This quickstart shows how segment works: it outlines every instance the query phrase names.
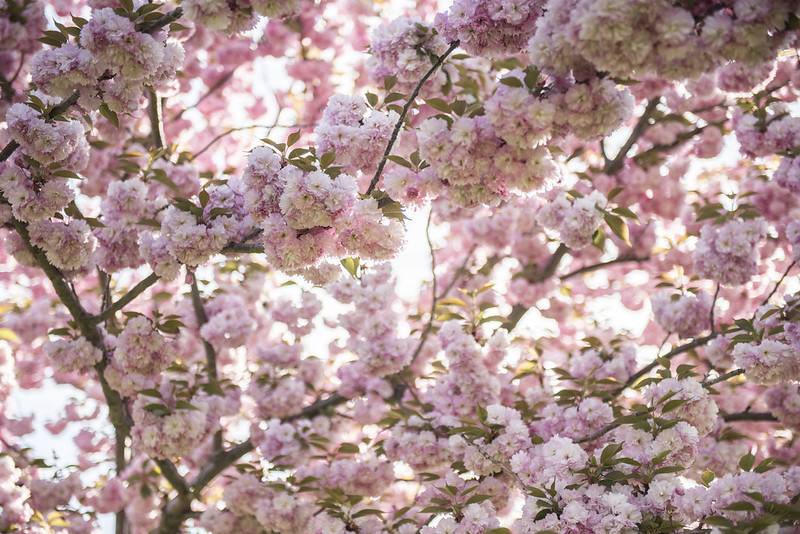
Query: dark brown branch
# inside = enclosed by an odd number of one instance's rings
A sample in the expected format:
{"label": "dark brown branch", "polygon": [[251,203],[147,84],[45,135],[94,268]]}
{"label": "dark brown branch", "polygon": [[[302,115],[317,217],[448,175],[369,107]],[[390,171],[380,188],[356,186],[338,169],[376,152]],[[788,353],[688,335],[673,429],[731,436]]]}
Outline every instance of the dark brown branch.
{"label": "dark brown branch", "polygon": [[161,29],[178,20],[183,14],[183,9],[179,7],[171,11],[154,20],[137,24],[136,30],[143,33],[151,33]]}
{"label": "dark brown branch", "polygon": [[113,316],[116,312],[121,310],[128,304],[137,298],[141,294],[156,283],[159,279],[158,275],[152,273],[143,279],[132,288],[124,295],[105,309],[98,315],[92,318],[93,321],[98,323],[106,320]]}
{"label": "dark brown branch", "polygon": [[696,338],[690,342],[677,347],[644,367],[635,373],[619,388],[614,392],[614,396],[618,396],[626,389],[637,382],[641,378],[650,372],[659,364],[657,360],[664,358],[669,359],[704,345],[717,336],[716,332],[705,336]]}
{"label": "dark brown branch", "polygon": [[370,195],[377,185],[387,161],[390,155],[404,123],[406,117],[425,83],[444,62],[447,57],[459,46],[460,42],[457,40],[450,44],[449,48],[441,55],[415,86],[402,109],[382,158],[373,177],[370,182],[365,194]]}
{"label": "dark brown branch", "polygon": [[599,270],[612,265],[621,263],[630,262],[642,263],[647,261],[651,258],[647,257],[621,256],[620,257],[607,261],[582,267],[568,273],[564,275],[560,276],[560,280],[564,281],[579,275]]}
{"label": "dark brown branch", "polygon": [[[548,279],[554,275],[562,259],[570,251],[562,242],[553,253],[545,266],[541,271],[537,271],[525,278],[532,284],[540,283]],[[527,312],[529,308],[520,304],[512,306],[512,310],[507,319],[503,324],[502,327],[511,332]]]}
{"label": "dark brown branch", "polygon": [[162,106],[161,101],[156,92],[153,88],[147,88],[148,102],[148,116],[151,126],[150,137],[151,143],[153,147],[159,149],[165,147],[165,136],[162,115]]}
{"label": "dark brown branch", "polygon": [[720,375],[712,379],[703,380],[702,384],[704,388],[709,388],[716,384],[723,382],[729,379],[746,373],[744,369],[735,369],[728,372]]}
{"label": "dark brown branch", "polygon": [[727,422],[741,422],[745,421],[754,422],[778,422],[777,417],[770,413],[760,412],[746,412],[727,414],[722,414],[723,420]]}
{"label": "dark brown branch", "polygon": [[[248,453],[254,450],[254,445],[251,441],[247,440],[227,450],[220,451],[213,455],[191,483],[191,494],[180,494],[171,500],[164,506],[160,523],[158,527],[151,532],[155,534],[173,534],[180,531],[180,527],[191,511],[191,503],[193,495],[197,495],[218,475],[231,466]],[[345,403],[349,399],[335,393],[308,406],[296,414],[283,418],[282,422],[288,422],[300,419],[313,417],[329,409]]]}
{"label": "dark brown branch", "polygon": [[650,126],[650,120],[655,112],[661,98],[656,98],[649,101],[631,133],[615,157],[607,162],[602,171],[606,174],[614,174],[622,168],[630,150],[633,146]]}
{"label": "dark brown branch", "polygon": [[155,462],[159,467],[162,474],[172,486],[179,494],[188,494],[191,490],[185,479],[181,476],[176,467],[171,461],[164,459],[156,459]]}

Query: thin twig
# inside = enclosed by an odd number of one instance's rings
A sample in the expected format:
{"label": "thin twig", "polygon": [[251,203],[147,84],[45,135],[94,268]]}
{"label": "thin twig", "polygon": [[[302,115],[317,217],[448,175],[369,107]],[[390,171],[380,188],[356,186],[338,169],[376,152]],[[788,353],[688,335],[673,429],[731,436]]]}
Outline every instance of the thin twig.
{"label": "thin twig", "polygon": [[171,11],[154,20],[137,24],[136,30],[143,33],[151,33],[160,29],[178,20],[183,14],[183,9],[179,7]]}
{"label": "thin twig", "polygon": [[165,147],[165,138],[164,127],[162,117],[162,106],[160,98],[154,89],[150,87],[147,89],[148,99],[148,113],[151,129],[150,136],[152,147],[159,149]]}
{"label": "thin twig", "polygon": [[760,422],[778,422],[778,418],[771,413],[759,412],[751,412],[745,411],[745,412],[726,414],[722,414],[723,420],[727,422],[737,422],[741,421]]}
{"label": "thin twig", "polygon": [[208,89],[195,103],[183,109],[171,117],[171,121],[179,120],[185,112],[198,107],[204,100],[223,87],[232,77],[237,67],[234,67],[225,73],[215,82]]}
{"label": "thin twig", "polygon": [[559,277],[563,281],[579,275],[599,270],[612,265],[620,263],[631,262],[641,263],[649,260],[649,257],[621,256],[617,258],[603,262],[582,267]]}
{"label": "thin twig", "polygon": [[625,142],[615,157],[606,163],[603,170],[604,174],[614,174],[622,168],[629,152],[633,146],[650,126],[650,120],[655,112],[661,98],[650,99],[647,104],[642,114]]}
{"label": "thin twig", "polygon": [[658,360],[665,358],[669,360],[676,356],[687,352],[696,348],[704,345],[717,336],[716,332],[709,335],[697,338],[672,350],[664,355],[659,357],[655,360],[630,376],[628,380],[614,392],[614,397],[618,396],[626,389],[637,382],[639,379],[647,374],[659,364]]}
{"label": "thin twig", "polygon": [[720,289],[720,284],[717,282],[715,291],[710,308],[709,315],[709,327],[712,333],[716,333],[715,318],[715,308],[717,300],[719,295]]}
{"label": "thin twig", "polygon": [[776,283],[774,287],[768,295],[762,301],[760,306],[767,304],[771,298],[777,291],[783,282],[786,278],[793,267],[797,264],[797,260],[793,260],[788,266],[781,277]]}
{"label": "thin twig", "polygon": [[99,315],[93,317],[92,320],[97,323],[107,320],[135,299],[141,294],[157,282],[160,278],[154,273],[152,273],[143,279],[118,300],[113,303],[107,308],[102,311]]}
{"label": "thin twig", "polygon": [[746,373],[744,369],[735,369],[728,372],[720,375],[712,379],[707,379],[703,380],[702,384],[704,388],[709,388],[718,383],[723,382],[729,379]]}
{"label": "thin twig", "polygon": [[395,126],[382,158],[373,177],[370,182],[365,194],[370,195],[377,185],[387,161],[390,155],[404,123],[406,117],[425,83],[442,64],[445,60],[458,46],[461,43],[457,40],[451,43],[449,47],[436,61],[420,80],[414,88],[403,107]]}

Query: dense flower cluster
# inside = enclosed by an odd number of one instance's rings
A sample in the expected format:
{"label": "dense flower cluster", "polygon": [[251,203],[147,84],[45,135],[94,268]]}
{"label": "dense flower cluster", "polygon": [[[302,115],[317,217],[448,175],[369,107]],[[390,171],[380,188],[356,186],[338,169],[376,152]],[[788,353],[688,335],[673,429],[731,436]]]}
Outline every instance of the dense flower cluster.
{"label": "dense flower cluster", "polygon": [[22,104],[14,104],[8,111],[5,116],[10,137],[19,144],[23,152],[38,163],[45,165],[58,164],[60,167],[75,171],[81,171],[87,165],[89,154],[89,146],[85,136],[84,126],[76,120],[46,122],[33,107]]}
{"label": "dense flower cluster", "polygon": [[[299,168],[284,162],[279,154],[266,147],[256,148],[250,155],[243,179],[244,189],[244,205],[250,215],[262,224],[265,250],[273,265],[288,272],[300,272],[307,267],[315,267],[326,258],[343,256],[349,252],[368,258],[385,259],[393,256],[403,238],[402,226],[399,221],[385,217],[375,200],[369,198],[359,199],[356,182],[349,174],[339,174],[333,177],[322,171],[305,172]],[[337,105],[338,112],[329,116],[332,120],[346,119],[348,109]]]}
{"label": "dense flower cluster", "polygon": [[437,15],[436,27],[448,41],[458,40],[463,48],[470,53],[478,55],[499,56],[517,53],[523,49],[534,32],[537,20],[543,9],[542,1],[531,2],[522,0],[491,0],[487,1],[467,0],[456,0],[447,13]]}
{"label": "dense flower cluster", "polygon": [[800,291],[796,274],[800,255],[800,133],[797,35],[800,0],[463,0],[414,2],[333,0],[184,0],[175,4],[124,0],[0,0],[0,441],[0,531],[62,534],[147,533],[453,534],[775,532],[800,528]]}
{"label": "dense flower cluster", "polygon": [[54,365],[58,369],[65,372],[81,372],[85,371],[101,361],[103,356],[102,352],[83,337],[79,337],[72,339],[63,339],[51,342],[46,346],[46,350]]}
{"label": "dense flower cluster", "polygon": [[367,104],[362,98],[335,95],[329,101],[323,113],[321,121],[315,130],[317,149],[318,154],[334,153],[338,162],[349,172],[363,171],[370,172],[374,170],[392,133],[395,124],[400,117],[393,110],[386,113],[373,110],[367,115]]}
{"label": "dense flower cluster", "polygon": [[723,285],[744,285],[756,274],[759,256],[759,244],[766,237],[767,227],[764,219],[732,219],[720,225],[707,224],[702,227],[699,240],[694,251],[694,269],[699,276],[713,280]]}
{"label": "dense flower cluster", "polygon": [[565,195],[557,195],[552,202],[542,206],[538,214],[538,221],[544,228],[554,231],[565,245],[573,249],[580,249],[590,244],[594,233],[599,227],[603,218],[601,210],[605,208],[607,203],[606,197],[598,191],[594,191],[590,194],[569,200]]}
{"label": "dense flower cluster", "polygon": [[142,89],[146,86],[158,89],[166,88],[184,62],[184,48],[175,41],[166,41],[164,35],[156,36],[138,31],[133,21],[116,13],[111,7],[94,10],[91,18],[80,30],[79,45],[67,43],[60,47],[44,51],[36,56],[31,66],[33,82],[42,90],[51,95],[65,97],[76,91],[80,91],[82,105],[90,109],[97,105],[98,94],[102,94],[102,100],[113,110],[120,113],[137,110],[142,96]]}
{"label": "dense flower cluster", "polygon": [[[381,24],[373,31],[370,41],[370,55],[367,65],[371,76],[378,81],[393,76],[396,81],[395,89],[409,91],[425,74],[437,57],[443,54],[447,48],[447,43],[435,30],[421,20],[409,17],[400,17],[388,23]],[[434,76],[435,84],[440,87],[446,80],[445,74],[439,70]]]}
{"label": "dense flower cluster", "polygon": [[680,294],[665,289],[652,296],[651,303],[656,322],[667,332],[673,332],[684,338],[694,337],[705,329],[708,325],[708,320],[711,309],[712,301],[710,296],[703,292]]}
{"label": "dense flower cluster", "polygon": [[[530,42],[531,60],[539,66],[563,75],[570,71],[583,72],[589,67],[619,77],[654,74],[670,79],[695,77],[729,59],[751,65],[767,60],[780,44],[786,29],[787,12],[791,9],[791,2],[780,1],[768,6],[758,2],[740,0],[726,3],[704,2],[692,8],[664,0],[653,2],[644,0],[549,0],[544,7],[545,14],[537,25],[535,34]],[[718,3],[728,8],[717,8]]]}
{"label": "dense flower cluster", "polygon": [[527,192],[540,190],[556,176],[557,168],[545,146],[526,151],[508,144],[498,136],[488,117],[481,116],[476,118],[464,117],[458,118],[450,124],[442,118],[430,118],[420,125],[417,135],[421,155],[428,161],[453,202],[464,207],[474,207],[480,204],[496,204],[508,197],[511,192]]}

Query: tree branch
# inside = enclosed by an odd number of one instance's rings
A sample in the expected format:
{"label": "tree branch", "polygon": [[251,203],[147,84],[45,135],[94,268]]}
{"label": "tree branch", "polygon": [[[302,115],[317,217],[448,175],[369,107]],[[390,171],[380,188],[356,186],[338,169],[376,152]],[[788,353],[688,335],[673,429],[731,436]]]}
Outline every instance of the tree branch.
{"label": "tree branch", "polygon": [[726,414],[722,414],[723,420],[727,422],[740,422],[744,421],[755,422],[778,422],[777,417],[770,413],[760,412],[751,412],[745,411],[745,412]]}
{"label": "tree branch", "polygon": [[183,9],[179,7],[167,13],[166,13],[159,18],[154,20],[137,24],[136,30],[143,33],[151,33],[161,29],[178,20],[183,14]]}
{"label": "tree branch", "polygon": [[635,373],[619,388],[614,393],[614,397],[618,396],[626,389],[637,382],[639,379],[647,374],[658,365],[658,360],[662,358],[671,359],[676,356],[687,352],[696,348],[704,345],[717,336],[716,332],[706,336],[700,337],[693,340],[672,350],[663,356],[661,356]]}
{"label": "tree branch", "polygon": [[716,384],[723,382],[729,379],[746,373],[744,369],[735,369],[728,372],[720,375],[712,379],[703,380],[702,384],[704,388],[709,388]]}
{"label": "tree branch", "polygon": [[[219,385],[217,365],[217,355],[213,346],[206,340],[201,338],[206,358],[206,372],[208,376],[209,384],[215,391],[219,389]],[[198,326],[198,330],[209,321],[198,288],[196,276],[193,275],[191,285],[191,298]],[[213,447],[214,452],[222,449],[222,431],[215,432]]]}
{"label": "tree branch", "polygon": [[[570,250],[562,242],[553,253],[544,268],[540,271],[536,271],[530,275],[525,277],[527,281],[533,284],[540,283],[553,276],[559,265],[562,259]],[[507,319],[503,324],[502,327],[511,332],[527,312],[529,308],[520,304],[515,304],[512,308],[512,310]]]}
{"label": "tree branch", "polygon": [[[215,453],[192,481],[190,485],[192,493],[179,495],[171,500],[164,506],[160,523],[158,527],[151,532],[154,534],[174,534],[180,531],[181,525],[191,511],[191,503],[194,495],[198,495],[214,478],[255,448],[254,444],[249,439],[227,450],[222,450]],[[328,409],[347,402],[347,398],[333,392],[333,394],[312,404],[295,414],[283,418],[281,422],[290,422],[300,419],[313,417]]]}
{"label": "tree branch", "polygon": [[401,130],[406,117],[425,83],[442,64],[449,55],[459,46],[460,42],[456,40],[451,43],[449,47],[436,61],[415,86],[402,109],[382,158],[373,177],[370,182],[365,194],[370,195],[377,185],[387,161],[390,155]]}
{"label": "tree branch", "polygon": [[651,258],[647,257],[625,256],[621,256],[617,258],[603,262],[582,267],[564,275],[560,276],[560,280],[564,281],[579,275],[599,270],[612,265],[620,263],[631,262],[642,263],[647,261]]}
{"label": "tree branch", "polygon": [[128,304],[137,298],[141,294],[156,283],[159,279],[158,275],[152,273],[139,282],[124,295],[99,314],[93,317],[91,321],[98,323],[102,322],[112,317],[116,312],[121,310]]}
{"label": "tree branch", "polygon": [[165,137],[162,114],[162,105],[157,93],[152,87],[147,87],[148,101],[148,117],[150,122],[151,128],[150,136],[151,142],[154,148],[163,148],[165,145]]}
{"label": "tree branch", "polygon": [[625,142],[615,157],[610,160],[606,159],[606,163],[603,169],[604,174],[614,174],[620,170],[623,166],[628,153],[633,146],[650,126],[649,122],[655,112],[661,98],[650,99],[645,109]]}
{"label": "tree branch", "polygon": [[176,467],[172,462],[166,459],[155,459],[154,461],[158,466],[162,474],[179,494],[188,494],[191,490],[185,479],[181,476]]}

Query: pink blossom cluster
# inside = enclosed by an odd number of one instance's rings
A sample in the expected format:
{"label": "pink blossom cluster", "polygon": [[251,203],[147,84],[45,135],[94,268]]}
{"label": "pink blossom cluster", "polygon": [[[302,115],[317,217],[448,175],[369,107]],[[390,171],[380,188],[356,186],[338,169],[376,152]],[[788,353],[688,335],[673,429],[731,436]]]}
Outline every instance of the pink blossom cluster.
{"label": "pink blossom cluster", "polygon": [[800,158],[792,157],[783,157],[774,173],[773,178],[777,184],[795,194],[800,193]]}
{"label": "pink blossom cluster", "polygon": [[191,20],[213,30],[224,31],[231,34],[251,30],[257,23],[257,15],[278,18],[289,17],[296,14],[300,8],[300,0],[236,0],[232,1],[218,0],[188,0],[181,5],[186,11],[186,16]]}
{"label": "pink blossom cluster", "polygon": [[334,460],[329,463],[317,462],[298,468],[297,473],[300,478],[311,476],[316,477],[322,487],[333,489],[338,488],[350,495],[380,495],[391,485],[394,479],[394,473],[392,463],[382,459],[370,456],[353,457]]}
{"label": "pink blossom cluster", "polygon": [[556,195],[552,202],[546,204],[539,210],[538,221],[544,228],[553,231],[566,246],[576,250],[583,248],[590,244],[594,233],[599,227],[603,219],[602,209],[607,206],[607,198],[600,192],[595,190],[588,195],[579,197],[571,200],[564,195]]}
{"label": "pink blossom cluster", "polygon": [[313,513],[313,507],[296,496],[285,492],[271,490],[260,481],[254,474],[245,474],[226,486],[223,495],[227,510],[208,508],[201,517],[201,524],[211,532],[231,532],[233,528],[245,532],[250,531],[245,529],[257,530],[265,528],[287,531],[297,531],[305,527]]}
{"label": "pink blossom cluster", "polygon": [[522,51],[535,30],[537,20],[542,12],[544,2],[537,0],[533,2],[521,0],[455,0],[447,12],[436,15],[435,25],[444,38],[450,41],[459,40],[461,47],[471,54],[489,56],[511,55]]}
{"label": "pink blossom cluster", "polygon": [[247,304],[242,296],[234,293],[227,293],[216,296],[205,304],[205,310],[208,320],[199,327],[200,336],[218,350],[243,346],[247,341],[249,336],[256,327],[256,323],[252,315],[247,312]]}
{"label": "pink blossom cluster", "polygon": [[[162,397],[153,397],[146,395],[138,395],[131,408],[133,423],[132,434],[133,446],[138,450],[154,458],[167,458],[184,455],[194,450],[203,440],[211,428],[209,421],[209,411],[211,407],[208,401],[198,396],[188,399],[189,406],[184,406],[178,402],[185,399],[176,398],[174,394],[164,395],[165,388],[161,388]],[[156,410],[153,405],[164,407]]]}
{"label": "pink blossom cluster", "polygon": [[168,252],[174,259],[187,266],[194,267],[206,262],[210,256],[220,252],[230,241],[229,236],[234,230],[232,217],[225,215],[214,217],[201,217],[199,221],[196,215],[173,206],[169,206],[163,213],[161,220],[161,234],[163,238]]}
{"label": "pink blossom cluster", "polygon": [[271,264],[278,269],[315,276],[303,270],[310,268],[324,269],[327,258],[343,257],[348,253],[376,259],[387,259],[395,254],[403,238],[403,229],[399,221],[385,217],[376,200],[369,198],[359,199],[355,180],[345,173],[332,177],[320,171],[305,172],[295,166],[285,164],[279,155],[262,146],[251,153],[243,178],[243,200],[245,208],[254,220],[261,222],[266,255]]}
{"label": "pink blossom cluster", "polygon": [[753,1],[726,2],[727,9],[716,9],[714,1],[703,3],[692,9],[666,1],[651,2],[646,0],[549,0],[544,7],[545,13],[538,22],[529,48],[533,64],[562,75],[574,72],[577,77],[592,68],[622,78],[655,74],[670,79],[693,78],[731,59],[751,65],[760,63],[771,57],[785,35],[787,15],[791,2],[781,1],[769,6]]}
{"label": "pink blossom cluster", "polygon": [[47,166],[55,164],[62,168],[74,171],[81,171],[87,165],[89,153],[89,146],[85,136],[84,126],[77,120],[55,121],[49,122],[39,116],[39,112],[26,104],[14,104],[8,110],[5,118],[11,138],[19,144],[23,152],[31,158],[41,164]]}
{"label": "pink blossom cluster", "polygon": [[496,474],[502,471],[504,461],[520,451],[531,447],[528,427],[523,421],[517,410],[493,403],[486,408],[487,414],[485,424],[490,425],[497,425],[503,428],[492,440],[488,441],[482,437],[472,440],[468,440],[459,435],[452,436],[449,440],[448,444],[453,452],[463,455],[464,465],[471,471],[481,476]]}
{"label": "pink blossom cluster", "polygon": [[800,429],[800,385],[788,382],[774,385],[768,388],[765,394],[765,400],[768,407],[773,414],[786,426],[793,429]]}
{"label": "pink blossom cluster", "polygon": [[[434,412],[440,415],[459,418],[473,415],[478,406],[485,406],[496,403],[499,399],[501,383],[496,375],[496,363],[484,357],[484,350],[489,351],[493,344],[489,342],[483,347],[465,331],[462,324],[458,321],[453,320],[443,323],[438,335],[447,363],[447,373],[440,378],[426,394],[434,408]],[[503,331],[499,331],[497,336],[508,341]]]}
{"label": "pink blossom cluster", "polygon": [[17,157],[10,161],[0,163],[0,191],[10,205],[15,218],[25,222],[32,222],[47,219],[67,206],[74,199],[74,193],[68,181],[62,177],[55,176],[45,167],[30,165],[21,157]]}
{"label": "pink blossom cluster", "polygon": [[[21,54],[29,54],[36,51],[41,45],[38,41],[42,31],[47,27],[47,21],[45,14],[45,4],[39,1],[31,0],[25,0],[17,2],[4,2],[0,9],[0,53],[9,58],[9,68],[11,64],[10,57],[5,55],[15,51]],[[10,73],[3,71],[3,75]]]}
{"label": "pink blossom cluster", "polygon": [[[389,77],[395,77],[397,91],[410,91],[431,67],[436,58],[446,51],[447,43],[431,26],[416,18],[408,17],[400,17],[375,28],[371,35],[367,67],[372,78],[379,81]],[[433,75],[435,86],[441,87],[445,82],[446,78],[444,73],[440,71]]]}
{"label": "pink blossom cluster", "polygon": [[399,116],[395,111],[384,112],[376,110],[368,111],[367,105],[363,98],[355,96],[335,95],[330,98],[319,123],[315,130],[317,154],[335,153],[338,164],[342,164],[347,172],[355,173],[359,170],[366,173],[373,172],[382,156]]}
{"label": "pink blossom cluster", "polygon": [[540,146],[527,151],[508,144],[498,136],[487,116],[457,118],[450,124],[442,118],[430,118],[420,125],[417,135],[421,155],[431,166],[447,193],[449,199],[460,206],[473,208],[481,204],[495,205],[509,196],[511,192],[531,192],[540,190],[556,176],[558,169],[546,147]]}
{"label": "pink blossom cluster", "polygon": [[[736,110],[732,122],[736,138],[740,145],[742,152],[752,157],[760,157],[795,149],[800,143],[800,118],[791,115],[788,107],[782,103],[776,103],[763,110],[765,117],[757,113],[746,113],[741,110]],[[782,164],[776,172],[775,179],[788,184],[791,180],[793,173],[790,160]]]}
{"label": "pink blossom cluster", "polygon": [[624,383],[636,371],[637,363],[636,347],[631,343],[626,342],[607,348],[594,347],[585,349],[570,355],[568,369],[571,381],[578,383],[588,380],[595,380],[599,381],[611,378],[617,382]]}
{"label": "pink blossom cluster", "polygon": [[667,332],[677,333],[680,338],[689,338],[697,335],[707,328],[711,310],[712,301],[710,296],[702,291],[696,292],[676,293],[667,289],[657,292],[651,299],[651,304],[656,322]]}
{"label": "pink blossom cluster", "polygon": [[23,472],[15,464],[9,455],[0,456],[0,504],[2,508],[0,515],[0,529],[10,529],[19,524],[26,524],[31,518],[33,511],[29,503],[30,491],[24,484]]}
{"label": "pink blossom cluster", "polygon": [[77,90],[81,92],[81,104],[90,109],[99,105],[97,94],[102,92],[102,100],[113,110],[119,113],[135,111],[139,106],[144,85],[159,89],[166,88],[184,62],[184,49],[177,41],[166,41],[166,34],[152,35],[138,31],[133,21],[117,13],[110,7],[93,10],[91,19],[80,30],[79,46],[71,43],[39,53],[32,63],[32,78],[39,88],[55,96],[65,97]]}
{"label": "pink blossom cluster", "polygon": [[695,272],[701,277],[710,279],[726,286],[734,286],[746,284],[756,273],[759,259],[759,244],[767,235],[767,225],[763,219],[744,219],[736,218],[719,225],[707,224],[703,226],[693,254]]}
{"label": "pink blossom cluster", "polygon": [[102,351],[94,346],[85,337],[79,337],[72,339],[61,339],[48,343],[46,350],[55,367],[63,372],[83,372],[101,361],[103,356]]}
{"label": "pink blossom cluster", "polygon": [[[714,400],[710,397],[706,388],[698,380],[688,379],[667,378],[648,387],[643,394],[645,399],[656,406],[657,412],[663,417],[683,420],[696,428],[699,435],[704,436],[714,429],[717,423],[718,408]],[[681,401],[678,407],[670,410],[666,409],[667,403],[674,400]]]}
{"label": "pink blossom cluster", "polygon": [[758,384],[774,384],[789,381],[800,380],[800,360],[796,346],[786,341],[774,338],[766,338],[759,342],[739,343],[734,346],[732,355],[736,366],[745,370],[748,378]]}
{"label": "pink blossom cluster", "polygon": [[29,225],[30,238],[32,243],[44,251],[48,260],[59,269],[69,272],[79,271],[90,266],[92,259],[92,252],[95,245],[95,241],[91,233],[89,225],[85,221],[78,219],[74,219],[67,222],[44,220],[34,222]]}
{"label": "pink blossom cluster", "polygon": [[577,439],[589,433],[598,431],[612,422],[614,418],[612,409],[596,397],[589,397],[572,406],[564,406],[551,402],[541,408],[541,419],[530,425],[536,434],[544,438],[560,436],[572,439]]}
{"label": "pink blossom cluster", "polygon": [[362,274],[360,281],[345,276],[328,287],[330,294],[340,302],[353,306],[339,317],[340,324],[348,333],[346,348],[358,357],[358,361],[348,365],[351,369],[340,372],[340,376],[344,375],[357,379],[355,384],[345,384],[348,390],[362,390],[371,376],[379,378],[398,372],[409,363],[414,349],[414,340],[400,335],[397,327],[401,317],[392,307],[392,303],[397,297],[390,283],[392,279],[391,266],[385,263],[376,265]]}
{"label": "pink blossom cluster", "polygon": [[450,448],[449,440],[445,437],[436,434],[432,429],[428,428],[426,422],[417,416],[412,416],[403,424],[399,424],[392,427],[391,432],[384,442],[383,447],[388,459],[395,461],[404,461],[415,470],[428,471],[441,465],[452,459],[454,453]]}
{"label": "pink blossom cluster", "polygon": [[124,329],[117,337],[111,364],[105,371],[106,377],[111,385],[123,394],[131,396],[141,389],[154,387],[159,381],[159,375],[172,361],[174,356],[171,344],[155,327],[154,323],[145,316],[138,315],[129,319],[126,323]]}

